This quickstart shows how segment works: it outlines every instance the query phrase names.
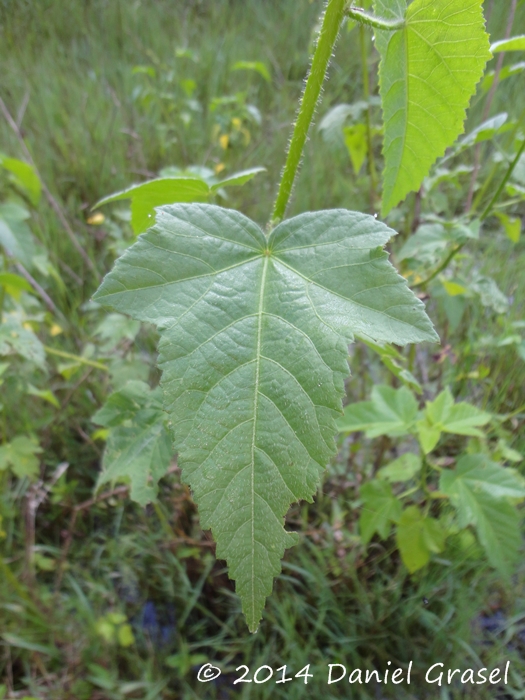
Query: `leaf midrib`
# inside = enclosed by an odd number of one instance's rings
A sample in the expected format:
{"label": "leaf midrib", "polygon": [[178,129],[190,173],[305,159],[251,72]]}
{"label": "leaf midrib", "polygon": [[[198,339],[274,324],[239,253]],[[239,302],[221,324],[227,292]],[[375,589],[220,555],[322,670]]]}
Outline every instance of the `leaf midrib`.
{"label": "leaf midrib", "polygon": [[[251,458],[251,567],[252,571],[251,582],[252,616],[256,608],[255,599],[255,515],[254,511],[255,505],[255,461],[257,418],[258,411],[260,390],[259,391],[260,377],[262,325],[263,316],[264,298],[269,256],[266,255],[264,261],[260,287],[257,328],[256,353],[255,380],[252,441]],[[254,618],[251,624],[255,624]]]}

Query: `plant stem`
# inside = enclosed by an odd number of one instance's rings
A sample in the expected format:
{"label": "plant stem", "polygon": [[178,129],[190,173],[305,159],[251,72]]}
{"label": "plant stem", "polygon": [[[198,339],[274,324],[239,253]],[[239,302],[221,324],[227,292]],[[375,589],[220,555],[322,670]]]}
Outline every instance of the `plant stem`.
{"label": "plant stem", "polygon": [[45,351],[50,354],[67,359],[99,369],[107,372],[109,371],[108,367],[101,363],[70,353],[52,348],[48,346],[44,346]]}
{"label": "plant stem", "polygon": [[491,200],[481,215],[481,220],[486,219],[490,214],[493,208],[515,168],[519,160],[525,149],[525,137],[513,161],[509,166],[503,179]]}
{"label": "plant stem", "polygon": [[[483,212],[480,217],[480,221],[485,220],[490,215],[495,204],[499,198],[505,186],[512,174],[521,156],[525,150],[525,139],[524,139],[513,161],[509,166],[503,179],[495,193]],[[454,257],[462,250],[466,242],[456,245],[445,259],[427,278],[416,284],[412,285],[412,289],[420,287],[424,288],[433,280],[445,269],[446,269]]]}
{"label": "plant stem", "polygon": [[325,12],[310,70],[302,97],[297,118],[290,143],[270,223],[270,227],[274,226],[283,219],[289,201],[314,111],[317,104],[330,60],[345,13],[345,0],[329,0]]}
{"label": "plant stem", "polygon": [[364,98],[367,103],[366,116],[366,125],[368,156],[368,165],[370,180],[370,201],[371,213],[373,213],[375,206],[376,187],[377,183],[372,138],[370,94],[370,79],[368,69],[368,60],[366,38],[365,30],[363,24],[359,28],[359,33],[361,54],[362,68],[363,92]]}
{"label": "plant stem", "polygon": [[372,15],[359,8],[349,6],[346,10],[346,15],[351,19],[358,22],[362,25],[366,25],[378,29],[388,31],[393,31],[401,29],[405,26],[405,19],[389,20]]}

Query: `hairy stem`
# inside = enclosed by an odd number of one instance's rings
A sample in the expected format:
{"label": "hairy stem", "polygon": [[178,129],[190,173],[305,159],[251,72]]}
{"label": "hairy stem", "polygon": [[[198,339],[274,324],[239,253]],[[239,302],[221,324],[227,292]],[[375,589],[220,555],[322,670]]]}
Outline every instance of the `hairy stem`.
{"label": "hairy stem", "polygon": [[289,201],[309,129],[320,94],[330,60],[345,13],[345,0],[329,0],[325,12],[310,70],[300,104],[298,116],[295,124],[271,219],[270,226],[274,226],[283,219]]}
{"label": "hairy stem", "polygon": [[372,124],[370,98],[370,78],[368,68],[368,57],[365,30],[363,25],[359,26],[360,38],[360,43],[362,67],[363,91],[364,100],[367,102],[366,117],[366,126],[368,157],[368,165],[370,180],[370,201],[371,213],[373,213],[375,205],[377,181],[373,150],[372,133]]}

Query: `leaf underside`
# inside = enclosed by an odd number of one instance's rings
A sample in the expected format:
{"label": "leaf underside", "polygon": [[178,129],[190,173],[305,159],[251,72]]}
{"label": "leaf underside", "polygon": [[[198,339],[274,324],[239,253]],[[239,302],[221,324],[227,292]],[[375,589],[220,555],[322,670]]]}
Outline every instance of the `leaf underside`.
{"label": "leaf underside", "polygon": [[407,6],[406,0],[375,0],[376,13],[388,19],[405,19],[405,27],[394,32],[376,30],[376,45],[381,55],[380,74],[380,90],[385,128],[383,151],[385,160],[382,214],[387,213],[411,191],[418,189],[434,161],[441,156],[463,130],[466,109],[491,55],[488,37],[485,31],[481,0],[416,0]]}
{"label": "leaf underside", "polygon": [[291,503],[304,498],[311,502],[321,474],[334,450],[335,418],[341,414],[344,380],[348,373],[348,345],[356,334],[375,340],[400,344],[438,339],[422,306],[390,264],[382,248],[394,232],[373,217],[341,209],[304,214],[279,224],[267,238],[257,225],[238,212],[204,204],[178,204],[158,208],[156,224],[122,255],[95,296],[96,301],[134,318],[156,324],[160,332],[159,356],[165,407],[168,412],[184,481],[190,483],[204,529],[211,528],[217,543],[217,558],[226,559],[250,629],[255,632],[285,549],[297,542],[297,534],[284,531],[284,517]]}

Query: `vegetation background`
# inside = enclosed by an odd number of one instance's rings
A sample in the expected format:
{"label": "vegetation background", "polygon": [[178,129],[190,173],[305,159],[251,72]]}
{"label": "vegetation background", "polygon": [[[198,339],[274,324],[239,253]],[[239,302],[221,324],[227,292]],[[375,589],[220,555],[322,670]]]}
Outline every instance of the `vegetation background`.
{"label": "vegetation background", "polygon": [[[107,313],[89,301],[102,276],[134,238],[124,203],[95,214],[90,209],[101,197],[157,175],[163,168],[194,169],[209,178],[260,165],[268,170],[242,188],[230,188],[224,202],[263,224],[267,220],[304,77],[322,3],[317,0],[62,0],[0,0],[0,152],[35,165],[42,188],[21,183],[5,163],[0,175],[0,215],[27,243],[15,261],[3,255],[4,272],[22,275],[27,285],[2,277],[3,332],[0,336],[2,395],[0,478],[0,698],[78,699],[232,697],[348,697],[348,685],[326,686],[326,663],[366,668],[414,662],[414,685],[396,690],[396,697],[422,697],[422,670],[438,660],[454,668],[501,665],[511,659],[512,671],[506,689],[443,687],[435,698],[525,698],[525,567],[520,556],[509,578],[495,572],[474,540],[432,555],[431,562],[410,576],[392,537],[377,537],[365,548],[358,525],[361,486],[396,454],[391,437],[341,436],[339,456],[328,469],[314,505],[298,504],[289,514],[288,525],[302,533],[300,545],[288,552],[258,634],[249,636],[223,563],[215,561],[210,533],[202,533],[188,489],[180,483],[175,462],[160,487],[159,500],[143,509],[129,500],[125,484],[94,494],[106,435],[91,419],[110,394],[133,378],[156,384],[154,331]],[[423,401],[449,386],[455,397],[500,417],[481,438],[450,438],[435,454],[441,462],[484,449],[519,470],[524,451],[525,299],[523,290],[524,244],[515,228],[525,212],[525,160],[498,218],[492,216],[449,262],[449,281],[465,290],[452,296],[438,276],[420,290],[443,344],[407,350],[404,361],[423,387]],[[381,134],[373,131],[373,161],[356,168],[343,138],[342,123],[321,119],[335,106],[364,100],[363,52],[372,95],[377,94],[377,57],[369,31],[343,30],[289,213],[337,207],[376,213]],[[445,174],[434,170],[421,193],[411,196],[388,219],[401,233],[392,247],[394,261],[424,215],[478,214],[495,191],[524,131],[525,73],[518,69],[502,75],[494,92],[483,82],[469,112],[466,131],[503,112],[508,116],[478,145],[466,144]],[[400,385],[374,351],[359,342],[352,350],[349,402],[369,399],[374,384]],[[300,679],[285,685],[233,685],[236,666],[284,665],[294,674],[310,662],[314,676],[306,688]],[[513,34],[525,34],[525,2],[488,0],[484,4],[491,41],[504,37],[513,19]],[[202,687],[195,672],[206,661],[218,662],[225,673],[216,681]],[[393,687],[360,687],[351,691],[359,698],[392,697]],[[406,270],[416,285],[428,277],[423,254],[420,269]],[[26,331],[17,350],[10,322]],[[380,125],[379,106],[370,100],[372,124]],[[516,55],[506,55],[502,67],[516,64]],[[497,70],[497,56],[487,70]]]}

